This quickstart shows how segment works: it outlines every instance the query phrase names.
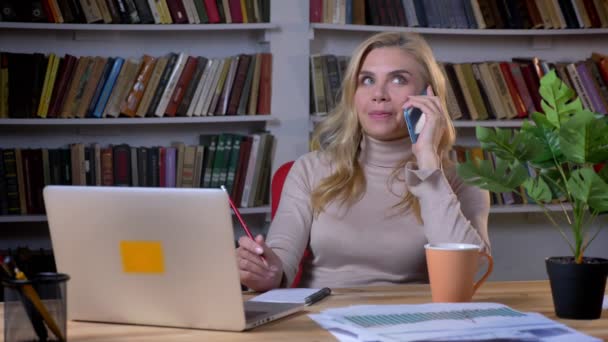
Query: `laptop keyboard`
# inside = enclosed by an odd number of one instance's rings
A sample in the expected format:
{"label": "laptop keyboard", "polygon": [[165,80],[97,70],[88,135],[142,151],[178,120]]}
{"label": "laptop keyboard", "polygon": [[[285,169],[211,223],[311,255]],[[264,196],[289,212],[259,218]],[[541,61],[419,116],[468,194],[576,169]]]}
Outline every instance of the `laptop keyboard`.
{"label": "laptop keyboard", "polygon": [[249,310],[245,310],[245,317],[246,321],[256,320],[256,319],[265,315],[269,312],[265,311],[261,311]]}

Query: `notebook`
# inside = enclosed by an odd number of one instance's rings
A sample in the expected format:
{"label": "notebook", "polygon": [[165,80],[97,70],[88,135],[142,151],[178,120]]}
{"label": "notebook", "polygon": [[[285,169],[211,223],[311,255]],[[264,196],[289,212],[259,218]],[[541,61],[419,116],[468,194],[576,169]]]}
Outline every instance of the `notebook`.
{"label": "notebook", "polygon": [[297,303],[307,305],[312,305],[331,294],[331,289],[326,287],[324,288],[301,288],[279,289],[274,289],[252,298],[248,301],[256,302],[279,303]]}
{"label": "notebook", "polygon": [[238,331],[254,327],[301,310],[304,306],[299,303],[276,303],[243,301],[236,258],[233,226],[227,194],[219,189],[47,186],[43,192],[52,243],[58,271],[66,273],[72,277],[68,284],[68,318],[76,320]]}

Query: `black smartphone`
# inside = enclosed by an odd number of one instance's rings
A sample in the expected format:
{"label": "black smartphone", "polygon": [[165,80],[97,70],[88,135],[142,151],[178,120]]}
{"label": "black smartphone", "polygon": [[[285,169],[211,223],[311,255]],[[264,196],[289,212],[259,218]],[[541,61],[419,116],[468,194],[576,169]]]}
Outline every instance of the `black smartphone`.
{"label": "black smartphone", "polygon": [[[423,113],[419,108],[415,107],[410,107],[405,109],[404,109],[403,113],[412,143],[415,144],[421,131],[424,126],[425,121]],[[426,95],[426,87],[421,95]]]}

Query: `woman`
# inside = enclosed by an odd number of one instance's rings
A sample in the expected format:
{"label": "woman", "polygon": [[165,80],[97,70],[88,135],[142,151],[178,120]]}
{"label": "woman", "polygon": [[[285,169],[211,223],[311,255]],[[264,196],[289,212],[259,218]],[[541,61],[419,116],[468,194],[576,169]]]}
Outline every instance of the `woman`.
{"label": "woman", "polygon": [[[428,281],[424,248],[425,243],[455,242],[476,244],[489,251],[487,224],[490,197],[486,191],[465,185],[457,178],[454,165],[447,158],[455,139],[455,132],[445,105],[446,88],[445,80],[427,44],[418,34],[380,33],[368,39],[358,47],[352,57],[342,84],[342,95],[338,106],[317,128],[313,141],[316,150],[301,157],[295,162],[285,182],[278,210],[272,223],[266,241],[259,235],[254,241],[246,237],[240,239],[237,255],[242,283],[252,289],[262,291],[291,285],[305,249],[310,248],[312,257],[305,259],[300,287],[342,287]],[[417,106],[425,115],[425,123],[415,145],[410,139],[402,110]]]}

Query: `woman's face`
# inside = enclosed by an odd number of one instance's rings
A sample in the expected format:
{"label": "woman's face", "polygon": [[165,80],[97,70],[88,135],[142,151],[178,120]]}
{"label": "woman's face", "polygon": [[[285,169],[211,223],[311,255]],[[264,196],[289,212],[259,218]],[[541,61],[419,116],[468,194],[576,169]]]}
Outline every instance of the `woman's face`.
{"label": "woman's face", "polygon": [[409,95],[420,95],[427,85],[423,84],[421,67],[410,54],[395,47],[386,47],[384,48],[377,48],[369,52],[362,65],[358,75],[356,91],[354,97],[355,107],[359,121],[365,134],[375,139],[386,141],[402,138],[408,135],[402,107]]}

